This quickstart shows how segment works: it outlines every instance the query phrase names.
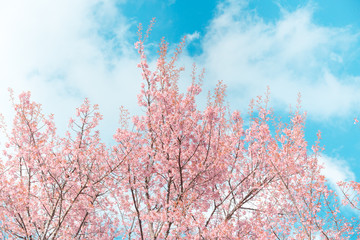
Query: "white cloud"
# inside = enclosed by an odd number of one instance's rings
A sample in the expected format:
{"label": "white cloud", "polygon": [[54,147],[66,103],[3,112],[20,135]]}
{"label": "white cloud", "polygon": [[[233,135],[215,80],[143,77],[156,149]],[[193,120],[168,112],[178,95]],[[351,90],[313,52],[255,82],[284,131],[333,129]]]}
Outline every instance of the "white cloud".
{"label": "white cloud", "polygon": [[344,196],[341,192],[341,191],[337,185],[338,182],[343,181],[354,181],[355,179],[355,175],[353,171],[352,171],[346,161],[339,159],[330,157],[324,154],[322,154],[319,158],[319,163],[323,165],[324,167],[321,171],[321,172],[329,182],[331,187],[335,190],[340,197]]}
{"label": "white cloud", "polygon": [[189,43],[200,38],[200,33],[197,31],[195,31],[195,32],[191,34],[187,34],[186,37],[186,41],[188,45]]}
{"label": "white cloud", "polygon": [[[113,1],[80,0],[76,1],[67,0],[55,1],[27,1],[15,0],[13,1],[1,1],[0,6],[0,67],[0,111],[9,117],[11,112],[7,88],[13,88],[16,94],[29,90],[33,93],[33,98],[43,104],[45,113],[54,113],[57,126],[63,131],[67,125],[68,118],[74,114],[75,108],[79,106],[85,97],[90,98],[91,102],[100,104],[101,113],[105,116],[102,126],[108,130],[103,136],[110,139],[117,124],[120,105],[127,104],[133,111],[137,102],[136,96],[141,79],[136,66],[138,59],[133,46],[129,41],[129,37],[134,35],[128,31],[129,23],[116,9]],[[111,31],[114,37],[105,39],[106,31]]]}
{"label": "white cloud", "polygon": [[228,1],[218,6],[218,14],[211,22],[202,42],[203,54],[197,58],[207,70],[207,78],[214,82],[221,79],[230,87],[229,98],[234,108],[246,107],[250,99],[265,92],[266,86],[270,86],[271,96],[278,108],[284,110],[291,103],[295,103],[298,91],[302,93],[303,107],[313,119],[323,120],[332,117],[340,117],[350,113],[354,106],[360,102],[358,78],[348,75],[337,76],[331,67],[341,64],[354,43],[358,40],[356,34],[352,34],[349,28],[336,28],[320,26],[314,23],[312,17],[314,9],[310,4],[293,12],[287,12],[283,9],[281,18],[273,22],[266,22],[252,12],[245,10],[246,1]]}
{"label": "white cloud", "polygon": [[[0,112],[9,115],[11,111],[8,96],[7,88],[12,87],[16,94],[29,89],[37,101],[43,104],[45,113],[55,113],[55,119],[60,130],[67,126],[67,120],[74,112],[74,108],[80,105],[84,97],[88,97],[94,103],[98,103],[105,118],[102,124],[106,138],[110,139],[117,124],[120,105],[124,105],[134,113],[137,109],[137,99],[141,78],[136,65],[138,57],[129,38],[135,34],[128,31],[131,24],[115,7],[115,0],[88,0],[36,1],[14,0],[0,3],[0,89]],[[345,76],[345,82],[331,71],[331,65],[341,63],[344,59],[343,53],[349,49],[356,38],[348,29],[332,28],[319,26],[313,23],[311,5],[293,12],[283,11],[283,17],[276,22],[266,23],[260,17],[245,11],[246,1],[230,1],[218,4],[218,13],[207,28],[201,40],[202,54],[194,58],[185,53],[180,63],[188,70],[184,75],[187,79],[193,62],[206,68],[205,91],[214,87],[217,80],[223,80],[229,86],[228,99],[234,108],[246,108],[250,98],[263,93],[269,84],[272,92],[271,96],[277,107],[287,107],[290,103],[294,103],[298,92],[302,92],[304,109],[308,111],[309,115],[320,119],[347,114],[355,103],[359,102],[357,77]],[[199,31],[188,35],[190,41],[200,38]],[[110,34],[111,38],[103,38]]]}

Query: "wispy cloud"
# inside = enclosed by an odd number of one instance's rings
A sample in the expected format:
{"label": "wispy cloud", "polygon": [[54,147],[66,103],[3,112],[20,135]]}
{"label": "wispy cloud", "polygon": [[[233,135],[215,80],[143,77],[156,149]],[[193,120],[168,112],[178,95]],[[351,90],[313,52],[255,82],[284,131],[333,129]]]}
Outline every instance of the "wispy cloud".
{"label": "wispy cloud", "polygon": [[[84,97],[89,97],[93,103],[98,103],[105,118],[103,125],[107,130],[105,136],[110,139],[118,119],[118,107],[125,104],[133,113],[137,107],[137,99],[141,78],[136,65],[138,57],[133,47],[133,37],[136,33],[128,31],[133,23],[122,15],[119,1],[107,0],[51,1],[30,1],[15,0],[0,2],[0,67],[0,112],[7,114],[11,113],[6,88],[11,87],[17,92],[31,90],[35,99],[43,104],[45,112],[53,113],[61,131],[67,124],[67,118],[72,115],[74,107],[79,105]],[[291,13],[283,10],[283,16],[277,21],[268,23],[252,12],[245,11],[247,1],[227,1],[219,3],[217,13],[203,34],[196,32],[188,35],[189,40],[200,41],[203,54],[193,57],[185,54],[181,62],[190,72],[193,61],[206,68],[205,88],[213,88],[216,81],[222,79],[229,86],[228,99],[234,108],[247,107],[250,98],[263,93],[269,84],[276,107],[287,107],[290,103],[294,103],[298,92],[302,92],[304,109],[308,111],[311,117],[322,119],[334,116],[342,116],[350,112],[355,103],[359,102],[359,76],[338,75],[331,67],[345,61],[347,54],[358,39],[348,28],[334,28],[319,26],[314,23],[312,17],[314,9],[310,4]]]}
{"label": "wispy cloud", "polygon": [[187,34],[186,37],[187,44],[189,44],[191,42],[200,38],[200,33],[197,31],[195,31],[195,32],[191,34]]}
{"label": "wispy cloud", "polygon": [[[11,111],[6,88],[11,87],[17,92],[31,90],[35,99],[43,104],[46,113],[55,113],[55,119],[58,123],[60,130],[64,130],[68,119],[74,112],[74,108],[80,105],[83,98],[88,97],[92,102],[100,105],[101,112],[105,115],[103,126],[110,126],[114,129],[118,120],[118,107],[122,104],[128,104],[130,108],[134,108],[137,102],[136,97],[138,90],[140,76],[136,67],[137,57],[134,51],[133,43],[129,39],[135,33],[129,33],[129,23],[115,7],[115,1],[94,1],[82,0],[74,2],[69,0],[57,1],[36,1],[32,2],[15,0],[0,3],[0,29],[1,33],[0,44],[0,92],[1,112],[8,116]],[[106,137],[110,138],[114,131],[109,131]]]}
{"label": "wispy cloud", "polygon": [[302,7],[293,12],[286,12],[283,8],[281,18],[273,22],[266,22],[252,11],[246,11],[246,1],[226,1],[218,6],[218,14],[211,22],[202,42],[203,54],[198,58],[206,69],[208,78],[214,80],[223,79],[230,87],[229,97],[234,107],[246,106],[250,98],[264,93],[266,86],[270,86],[275,106],[285,110],[290,103],[295,103],[297,93],[302,92],[303,106],[311,118],[322,120],[332,117],[341,117],[350,113],[359,102],[360,97],[358,93],[360,89],[359,76],[354,76],[336,73],[332,68],[342,63],[346,57],[350,55],[352,48],[358,40],[358,35],[354,34],[349,27],[339,28],[320,26],[315,23],[312,18],[314,9],[313,5]]}
{"label": "wispy cloud", "polygon": [[329,182],[331,187],[336,190],[338,195],[342,197],[342,193],[337,185],[338,182],[343,181],[351,181],[355,180],[355,176],[354,172],[350,169],[350,167],[345,160],[343,160],[336,158],[331,157],[324,154],[323,154],[319,157],[319,161],[324,167],[321,172],[326,178]]}

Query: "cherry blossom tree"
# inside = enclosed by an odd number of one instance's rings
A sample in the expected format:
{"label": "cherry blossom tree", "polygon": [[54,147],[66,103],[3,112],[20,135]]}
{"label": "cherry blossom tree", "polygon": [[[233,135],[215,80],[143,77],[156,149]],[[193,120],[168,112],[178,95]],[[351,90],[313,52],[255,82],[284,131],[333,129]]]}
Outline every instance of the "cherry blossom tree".
{"label": "cherry blossom tree", "polygon": [[7,134],[8,140],[1,167],[2,171],[0,199],[0,220],[3,233],[9,239],[108,239],[115,234],[118,223],[112,216],[112,206],[107,195],[114,188],[116,183],[110,178],[116,171],[122,160],[113,157],[105,144],[100,142],[99,132],[93,131],[102,117],[97,110],[97,105],[91,106],[88,100],[85,100],[81,107],[77,109],[76,120],[70,120],[69,129],[64,138],[57,137],[52,115],[47,117],[42,114],[40,104],[30,101],[30,92],[19,95],[19,102],[13,101],[15,115],[11,132]]}
{"label": "cherry blossom tree", "polygon": [[[178,82],[182,68],[177,67],[176,63],[184,43],[180,44],[172,58],[167,59],[168,45],[162,40],[155,70],[150,70],[144,47],[148,32],[143,39],[140,27],[139,40],[136,44],[141,60],[138,66],[142,71],[143,83],[137,102],[145,110],[145,115],[133,117],[134,130],[129,130],[126,124],[117,130],[115,137],[118,143],[115,153],[124,161],[121,172],[123,179],[116,197],[120,204],[122,215],[122,226],[127,239],[176,239],[181,238],[204,239],[312,239],[318,237],[322,239],[346,239],[351,237],[354,233],[350,222],[338,213],[340,205],[336,201],[337,197],[335,193],[328,189],[318,159],[321,150],[318,142],[312,148],[313,154],[308,154],[308,147],[304,137],[305,114],[301,113],[300,104],[290,116],[290,123],[283,124],[273,116],[273,112],[268,106],[268,93],[250,104],[248,124],[245,124],[238,111],[231,113],[224,101],[225,93],[225,86],[221,81],[209,96],[206,108],[202,111],[196,106],[196,97],[200,94],[203,74],[197,75],[196,66],[193,70],[192,82],[185,93],[179,93]],[[126,122],[128,115],[124,114],[121,121]]]}
{"label": "cherry blossom tree", "polygon": [[[141,61],[138,66],[141,70],[143,81],[138,99],[139,106],[144,110],[144,114],[130,118],[129,113],[122,107],[119,127],[114,136],[117,143],[111,147],[102,142],[96,129],[102,117],[96,105],[91,105],[87,99],[76,111],[76,118],[70,120],[69,129],[64,137],[58,137],[52,115],[46,117],[41,111],[41,105],[30,100],[30,93],[21,94],[18,101],[12,98],[15,114],[12,130],[2,125],[8,139],[1,159],[0,198],[0,226],[4,239],[112,239],[119,237],[126,239],[347,239],[357,233],[353,223],[342,216],[336,194],[328,188],[318,160],[321,149],[318,142],[313,146],[311,155],[304,134],[305,114],[301,112],[300,101],[294,112],[290,113],[289,122],[283,123],[275,117],[269,105],[269,92],[250,103],[249,114],[243,119],[239,111],[231,112],[225,101],[226,86],[220,80],[213,92],[209,94],[207,104],[201,111],[195,100],[201,92],[204,73],[193,67],[190,85],[184,93],[179,91],[178,81],[183,70],[176,65],[185,41],[180,44],[172,57],[168,58],[168,44],[162,40],[156,66],[151,71],[145,51],[144,44],[151,27],[143,38],[139,27],[139,40],[135,45],[140,55]],[[358,184],[354,183],[350,186],[358,190]]]}

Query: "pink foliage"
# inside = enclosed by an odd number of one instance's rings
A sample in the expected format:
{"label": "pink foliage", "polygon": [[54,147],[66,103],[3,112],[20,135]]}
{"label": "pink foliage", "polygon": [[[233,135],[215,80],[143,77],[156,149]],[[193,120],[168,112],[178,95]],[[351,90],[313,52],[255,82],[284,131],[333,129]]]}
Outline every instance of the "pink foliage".
{"label": "pink foliage", "polygon": [[[21,94],[17,103],[13,100],[16,113],[1,164],[0,193],[0,222],[2,232],[11,239],[113,239],[118,236],[128,239],[276,239],[347,239],[354,233],[351,224],[340,216],[335,194],[327,188],[325,178],[321,174],[318,159],[320,148],[317,141],[310,156],[304,136],[305,114],[301,113],[300,106],[290,117],[290,123],[284,124],[276,119],[268,105],[269,93],[250,104],[248,121],[244,121],[239,111],[231,113],[225,102],[225,84],[219,82],[202,112],[196,106],[196,97],[201,93],[202,72],[198,77],[195,65],[192,75],[192,82],[185,93],[180,93],[178,86],[179,75],[183,69],[175,66],[184,42],[180,44],[172,58],[167,59],[168,44],[162,40],[155,70],[151,70],[146,57],[140,27],[139,40],[136,44],[141,60],[138,66],[142,71],[143,82],[137,103],[145,110],[145,115],[132,117],[133,128],[128,127],[129,113],[121,107],[120,127],[115,134],[116,146],[110,147],[100,141],[99,132],[95,130],[102,117],[96,105],[91,105],[87,99],[76,111],[76,118],[69,120],[69,130],[65,137],[58,137],[52,115],[47,117],[42,114],[40,105],[30,100],[30,93]],[[360,188],[358,183],[349,183],[358,193]]]}
{"label": "pink foliage", "polygon": [[320,173],[321,167],[318,162],[319,148],[318,142],[313,148],[314,154],[309,155],[304,137],[304,129],[305,115],[300,112],[300,107],[292,114],[289,124],[283,124],[272,116],[272,111],[268,107],[268,92],[264,100],[261,96],[250,107],[250,123],[245,125],[239,112],[229,113],[229,108],[224,104],[225,86],[221,81],[209,97],[205,111],[198,110],[195,99],[201,91],[202,73],[197,81],[195,66],[192,76],[192,83],[184,94],[179,92],[177,84],[181,70],[175,64],[184,43],[178,47],[173,57],[167,61],[167,45],[163,40],[160,46],[159,56],[155,70],[151,71],[146,61],[143,41],[140,36],[136,46],[141,57],[141,62],[138,66],[142,71],[144,83],[138,97],[139,105],[145,109],[145,116],[135,117],[133,121],[135,131],[130,131],[125,128],[119,129],[114,137],[118,143],[117,149],[118,157],[125,160],[120,171],[124,179],[120,184],[117,200],[121,203],[122,223],[126,238],[155,239],[175,239],[179,238],[204,239],[309,239],[318,237],[326,239],[347,239],[353,234],[351,226],[344,218],[337,214],[340,205],[330,199],[336,199],[336,195],[327,188],[325,179]]}
{"label": "pink foliage", "polygon": [[58,138],[52,116],[47,117],[42,114],[40,105],[30,100],[30,93],[24,93],[19,96],[19,103],[13,103],[16,114],[13,123],[13,129],[9,135],[3,161],[0,198],[1,204],[0,212],[2,228],[10,238],[23,239],[69,239],[76,238],[107,239],[114,234],[115,229],[118,225],[116,218],[111,217],[112,209],[111,203],[103,196],[116,185],[111,183],[109,176],[116,171],[120,161],[111,157],[111,153],[104,144],[100,142],[99,133],[94,130],[102,116],[97,112],[97,106],[91,106],[87,100],[77,109],[76,120],[71,120],[70,126],[73,133],[68,132],[65,138]]}

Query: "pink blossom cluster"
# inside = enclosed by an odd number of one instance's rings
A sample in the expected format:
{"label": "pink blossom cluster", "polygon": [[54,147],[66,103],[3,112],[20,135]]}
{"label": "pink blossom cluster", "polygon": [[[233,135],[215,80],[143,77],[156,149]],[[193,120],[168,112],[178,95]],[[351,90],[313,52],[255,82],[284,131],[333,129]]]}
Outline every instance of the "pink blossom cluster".
{"label": "pink blossom cluster", "polygon": [[[127,239],[347,239],[358,231],[358,227],[342,216],[336,194],[328,188],[318,160],[321,149],[318,142],[312,147],[313,153],[309,153],[304,134],[305,115],[298,108],[291,114],[289,123],[283,123],[275,118],[272,110],[268,107],[269,93],[250,104],[248,121],[244,121],[239,111],[231,112],[225,102],[225,86],[221,81],[209,96],[205,109],[201,112],[196,105],[196,98],[202,91],[201,85],[204,73],[198,75],[195,65],[192,74],[192,82],[185,93],[179,93],[178,82],[182,69],[175,66],[184,42],[180,44],[172,58],[167,59],[168,44],[162,40],[155,70],[150,69],[144,50],[144,39],[139,28],[139,40],[135,45],[139,52],[141,60],[138,66],[142,71],[143,82],[137,103],[146,111],[144,115],[133,117],[131,123],[128,111],[120,107],[120,126],[114,135],[117,145],[111,146],[102,142],[96,129],[102,117],[96,105],[91,105],[88,99],[76,110],[75,117],[69,120],[69,129],[64,138],[58,136],[52,115],[46,117],[41,111],[41,105],[31,101],[29,92],[20,94],[18,102],[13,99],[15,114],[12,129],[7,134],[8,138],[0,165],[0,229],[4,237],[11,239],[113,239],[118,236]],[[359,209],[359,182],[340,183],[345,197],[344,203]]]}

